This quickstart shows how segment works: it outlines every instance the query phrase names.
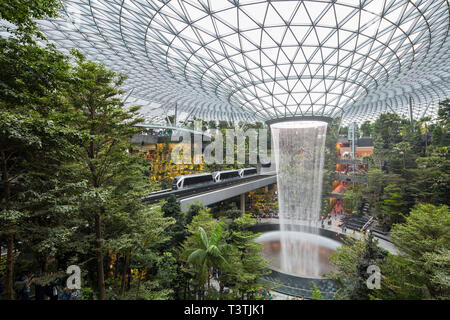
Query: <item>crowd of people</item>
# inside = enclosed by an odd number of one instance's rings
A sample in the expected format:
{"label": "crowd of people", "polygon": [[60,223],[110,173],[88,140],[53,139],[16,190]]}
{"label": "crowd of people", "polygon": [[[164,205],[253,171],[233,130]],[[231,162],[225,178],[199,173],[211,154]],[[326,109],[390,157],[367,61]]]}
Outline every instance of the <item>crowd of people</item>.
{"label": "crowd of people", "polygon": [[264,300],[272,300],[272,293],[271,295],[270,291],[263,291],[262,295]]}
{"label": "crowd of people", "polygon": [[269,219],[273,218],[277,219],[279,217],[278,215],[278,211],[268,211],[270,212],[265,212],[258,214],[253,213],[251,217],[258,220],[258,222],[262,222],[262,219]]}
{"label": "crowd of people", "polygon": [[[76,289],[70,289],[61,285],[58,283],[54,282],[44,285],[36,283],[34,274],[30,272],[23,272],[16,280],[14,283],[15,300],[81,300],[81,291]],[[2,300],[5,292],[5,282],[0,277],[0,300]],[[33,295],[32,294],[32,287],[34,288]]]}

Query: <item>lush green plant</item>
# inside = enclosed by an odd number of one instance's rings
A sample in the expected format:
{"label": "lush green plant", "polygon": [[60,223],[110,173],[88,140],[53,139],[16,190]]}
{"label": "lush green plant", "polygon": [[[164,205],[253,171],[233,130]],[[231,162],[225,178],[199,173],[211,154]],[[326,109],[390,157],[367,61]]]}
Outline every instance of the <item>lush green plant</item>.
{"label": "lush green plant", "polygon": [[450,299],[450,280],[448,272],[450,265],[450,212],[447,206],[436,206],[429,204],[418,204],[410,213],[405,223],[393,225],[391,237],[394,244],[399,250],[399,254],[391,257],[381,271],[383,276],[382,289],[376,296],[387,299]]}
{"label": "lush green plant", "polygon": [[319,289],[314,282],[311,282],[313,287],[312,295],[312,299],[315,300],[323,300],[321,291]]}
{"label": "lush green plant", "polygon": [[366,282],[369,276],[367,270],[370,265],[375,265],[380,268],[385,262],[387,254],[385,250],[378,247],[378,246],[371,233],[365,240],[346,240],[342,246],[338,248],[336,252],[331,254],[330,258],[330,262],[335,266],[337,271],[329,273],[328,276],[337,282],[339,289],[335,296],[335,299],[341,299],[364,300],[370,299],[373,291],[368,288]]}
{"label": "lush green plant", "polygon": [[230,246],[226,244],[218,244],[222,236],[223,229],[220,223],[218,224],[209,238],[205,230],[201,227],[199,227],[197,235],[200,240],[200,247],[189,249],[190,253],[187,259],[187,263],[197,266],[197,280],[200,285],[202,285],[207,282],[208,286],[207,287],[209,293],[210,289],[211,271],[213,267],[224,269],[228,267],[228,264],[224,257],[225,252]]}

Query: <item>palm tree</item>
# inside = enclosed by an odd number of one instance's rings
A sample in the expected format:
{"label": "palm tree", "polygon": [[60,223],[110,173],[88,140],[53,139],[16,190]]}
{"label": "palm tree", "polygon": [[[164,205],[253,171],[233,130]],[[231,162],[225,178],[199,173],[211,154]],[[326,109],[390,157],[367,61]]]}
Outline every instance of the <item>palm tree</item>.
{"label": "palm tree", "polygon": [[209,240],[205,230],[200,226],[198,235],[200,240],[200,247],[192,249],[194,251],[188,256],[187,263],[199,267],[197,275],[199,282],[203,284],[207,279],[208,285],[208,294],[210,290],[211,268],[216,267],[224,268],[228,265],[223,255],[230,245],[226,244],[219,245],[223,230],[220,224],[218,224],[212,234]]}

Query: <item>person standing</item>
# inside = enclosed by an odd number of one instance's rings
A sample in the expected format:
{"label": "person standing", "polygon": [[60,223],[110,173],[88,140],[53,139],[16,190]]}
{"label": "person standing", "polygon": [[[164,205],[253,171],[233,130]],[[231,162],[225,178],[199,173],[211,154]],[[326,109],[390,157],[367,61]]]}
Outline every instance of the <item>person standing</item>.
{"label": "person standing", "polygon": [[34,275],[30,272],[24,272],[19,282],[20,283],[20,287],[17,293],[18,295],[18,299],[21,300],[30,300],[31,292],[31,285],[34,280]]}

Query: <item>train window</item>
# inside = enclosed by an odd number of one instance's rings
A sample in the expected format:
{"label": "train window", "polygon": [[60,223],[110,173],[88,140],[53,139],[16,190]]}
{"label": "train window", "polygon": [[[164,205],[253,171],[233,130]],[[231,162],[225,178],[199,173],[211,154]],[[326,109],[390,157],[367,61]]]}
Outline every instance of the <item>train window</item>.
{"label": "train window", "polygon": [[202,183],[211,182],[213,181],[212,175],[210,173],[209,175],[205,175],[193,177],[186,177],[185,180],[185,185],[190,185]]}
{"label": "train window", "polygon": [[247,175],[256,174],[257,172],[256,168],[247,168],[245,169],[244,170],[244,175]]}
{"label": "train window", "polygon": [[239,171],[235,170],[237,171],[223,172],[221,174],[221,180],[226,179],[234,178],[239,176]]}

